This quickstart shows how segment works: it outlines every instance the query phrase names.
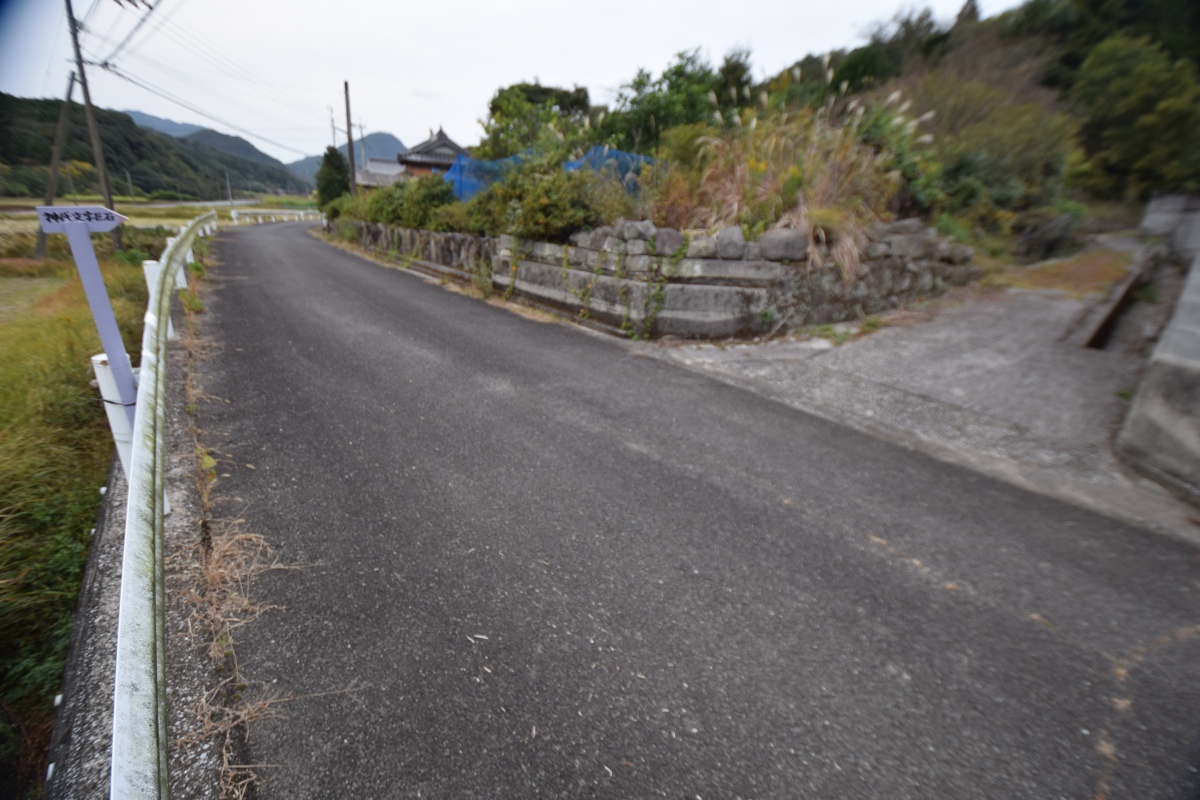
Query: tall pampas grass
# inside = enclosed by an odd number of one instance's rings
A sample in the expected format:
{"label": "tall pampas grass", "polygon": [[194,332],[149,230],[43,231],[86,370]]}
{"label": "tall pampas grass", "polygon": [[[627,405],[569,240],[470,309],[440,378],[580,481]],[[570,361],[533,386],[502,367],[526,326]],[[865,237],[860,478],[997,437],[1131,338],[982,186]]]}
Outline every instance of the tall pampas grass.
{"label": "tall pampas grass", "polygon": [[712,230],[740,223],[755,233],[770,229],[795,229],[803,231],[810,241],[810,257],[814,265],[837,264],[846,280],[852,280],[866,245],[866,231],[886,213],[900,183],[889,154],[862,143],[857,132],[863,109],[857,105],[836,116],[823,109],[752,117],[746,127],[738,124],[723,130],[707,128],[688,149],[691,163],[668,163],[657,168],[644,196],[645,214],[659,224],[684,229]]}

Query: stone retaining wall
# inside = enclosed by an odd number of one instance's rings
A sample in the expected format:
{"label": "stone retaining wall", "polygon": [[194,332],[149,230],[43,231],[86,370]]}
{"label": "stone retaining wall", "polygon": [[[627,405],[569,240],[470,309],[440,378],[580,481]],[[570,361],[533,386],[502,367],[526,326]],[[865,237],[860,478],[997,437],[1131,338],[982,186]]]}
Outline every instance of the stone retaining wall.
{"label": "stone retaining wall", "polygon": [[[469,271],[479,265],[490,265],[496,254],[496,238],[456,233],[444,233],[400,228],[382,224],[354,221],[358,243],[381,254],[401,258],[415,259],[450,268],[453,273],[461,273],[462,278],[469,278]],[[333,232],[336,223],[328,223],[327,231]]]}
{"label": "stone retaining wall", "polygon": [[970,248],[939,238],[934,230],[913,219],[873,227],[862,263],[848,274],[830,261],[829,251],[820,244],[811,259],[808,238],[798,231],[769,231],[754,241],[745,241],[740,228],[730,227],[710,236],[657,228],[648,221],[620,221],[615,225],[573,235],[567,245],[520,241],[508,235],[495,238],[399,229],[370,223],[354,222],[360,244],[411,262],[412,267],[465,280],[486,279],[482,272],[490,268],[490,281],[497,288],[637,336],[723,337],[761,333],[786,318],[791,325],[811,325],[848,320],[889,310],[915,298],[935,295],[977,277]]}

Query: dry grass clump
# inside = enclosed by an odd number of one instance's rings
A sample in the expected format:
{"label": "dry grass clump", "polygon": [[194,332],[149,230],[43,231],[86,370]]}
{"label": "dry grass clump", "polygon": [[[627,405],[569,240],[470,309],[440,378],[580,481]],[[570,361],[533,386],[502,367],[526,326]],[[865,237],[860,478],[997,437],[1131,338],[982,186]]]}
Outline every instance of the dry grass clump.
{"label": "dry grass clump", "polygon": [[[866,143],[862,134],[863,107],[852,104],[836,114],[831,105],[789,113],[772,114],[721,130],[710,125],[685,126],[666,133],[663,156],[666,164],[647,180],[645,215],[659,224],[682,229],[713,229],[740,223],[752,237],[768,229],[797,229],[808,235],[813,262],[820,266],[828,259],[840,266],[848,279],[858,265],[869,226],[887,214],[901,183],[892,151]],[[916,125],[904,126],[904,117],[894,116],[898,132],[911,134]]]}
{"label": "dry grass clump", "polygon": [[[186,598],[192,609],[188,625],[194,636],[197,628],[208,640],[208,654],[219,670],[229,666],[236,672],[236,662],[233,651],[233,632],[275,606],[258,604],[250,599],[250,585],[254,577],[266,571],[282,567],[270,557],[272,551],[262,536],[242,530],[243,519],[233,520],[219,525],[221,530],[214,534],[209,519],[201,521],[201,537],[193,549],[186,568],[190,585]],[[200,460],[211,459],[207,454],[202,454]]]}
{"label": "dry grass clump", "polygon": [[279,567],[263,537],[241,530],[242,519],[220,524],[216,533],[206,518],[201,521],[201,536],[185,559],[184,571],[189,585],[185,599],[192,609],[187,623],[190,636],[206,643],[206,652],[216,671],[225,677],[194,700],[192,711],[196,724],[191,731],[176,741],[176,746],[186,747],[208,741],[217,742],[221,764],[219,787],[221,800],[242,800],[259,778],[253,765],[242,764],[238,755],[246,724],[271,717],[274,698],[247,700],[243,696],[251,684],[242,674],[234,647],[234,631],[275,606],[255,602],[250,597],[249,589],[254,576]]}

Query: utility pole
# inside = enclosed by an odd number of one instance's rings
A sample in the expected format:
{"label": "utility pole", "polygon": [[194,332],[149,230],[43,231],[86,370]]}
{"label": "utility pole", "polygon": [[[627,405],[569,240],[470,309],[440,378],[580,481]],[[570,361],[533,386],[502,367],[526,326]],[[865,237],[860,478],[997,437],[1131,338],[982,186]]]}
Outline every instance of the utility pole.
{"label": "utility pole", "polygon": [[365,132],[361,116],[358,125],[360,133],[360,139],[362,162],[365,171],[367,170],[369,161],[365,148]]}
{"label": "utility pole", "polygon": [[334,119],[334,111],[330,105],[329,108],[331,127],[331,144],[336,150],[337,144],[336,127]]}
{"label": "utility pole", "polygon": [[127,184],[129,188],[129,192],[131,203],[135,198],[135,193],[130,174],[128,169],[124,169],[127,180]]}
{"label": "utility pole", "polygon": [[347,138],[350,178],[350,192],[352,196],[357,196],[356,170],[355,162],[351,112],[350,107],[350,97],[348,85],[348,80],[344,84],[347,128]]}
{"label": "utility pole", "polygon": [[[71,0],[65,0],[65,5],[78,73],[85,103],[85,112],[96,166],[106,207],[114,211],[111,189],[100,138],[85,72],[78,36],[78,23],[73,13]],[[118,250],[122,249],[121,227],[117,225],[112,232],[114,247]]]}
{"label": "utility pole", "polygon": [[[47,180],[44,205],[49,206],[53,205],[57,192],[57,184],[69,115],[70,106],[72,101],[75,73],[71,72],[65,98],[60,110],[52,156],[49,174]],[[39,227],[35,253],[35,258],[40,259],[45,258],[46,233]]]}
{"label": "utility pole", "polygon": [[228,171],[225,171],[225,174],[227,186],[227,190],[229,203],[232,208],[233,202],[231,186],[229,175]]}

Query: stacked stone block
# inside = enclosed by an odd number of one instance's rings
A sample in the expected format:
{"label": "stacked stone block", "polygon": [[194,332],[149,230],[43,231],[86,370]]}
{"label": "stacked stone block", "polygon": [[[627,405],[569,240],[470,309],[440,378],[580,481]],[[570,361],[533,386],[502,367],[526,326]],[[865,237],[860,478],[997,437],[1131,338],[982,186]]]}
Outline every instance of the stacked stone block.
{"label": "stacked stone block", "polygon": [[574,234],[566,245],[521,241],[509,236],[491,238],[400,229],[358,222],[360,238],[367,246],[416,259],[412,266],[467,279],[479,263],[491,263],[494,287],[629,333],[691,337],[725,337],[761,333],[787,314],[791,325],[809,325],[848,320],[894,308],[917,297],[931,296],[976,277],[970,248],[939,237],[915,218],[876,225],[870,231],[862,262],[851,270],[830,262],[829,250],[796,230],[771,230],[750,242],[736,225],[711,234],[654,227],[652,222],[619,220],[614,225]]}

